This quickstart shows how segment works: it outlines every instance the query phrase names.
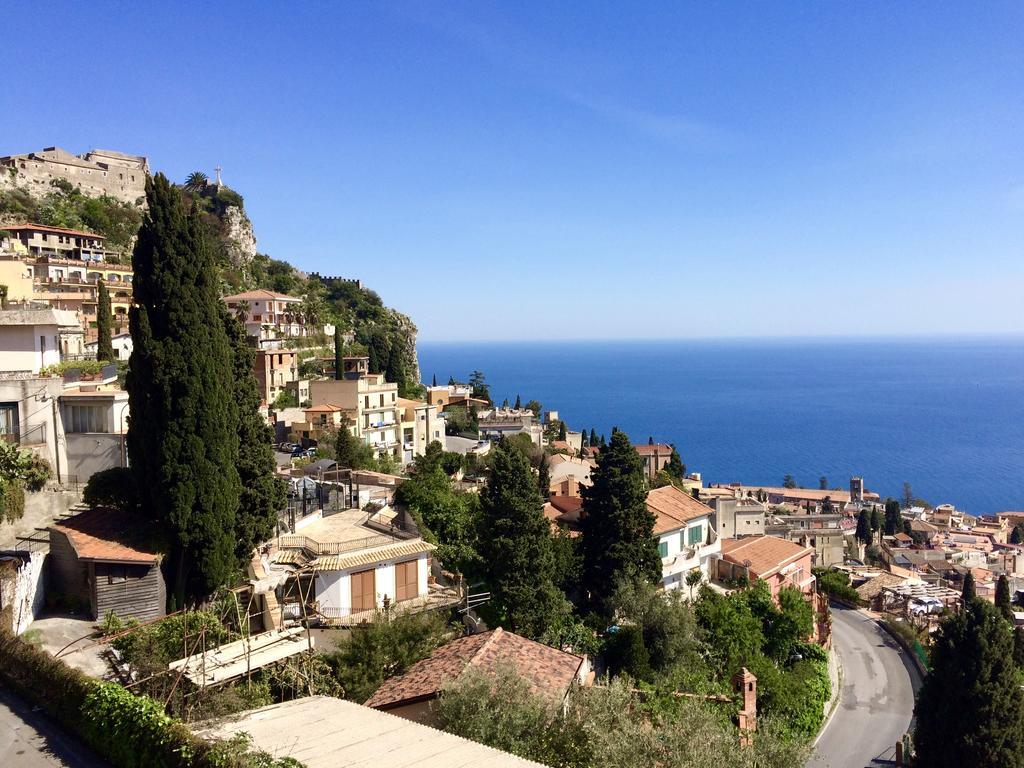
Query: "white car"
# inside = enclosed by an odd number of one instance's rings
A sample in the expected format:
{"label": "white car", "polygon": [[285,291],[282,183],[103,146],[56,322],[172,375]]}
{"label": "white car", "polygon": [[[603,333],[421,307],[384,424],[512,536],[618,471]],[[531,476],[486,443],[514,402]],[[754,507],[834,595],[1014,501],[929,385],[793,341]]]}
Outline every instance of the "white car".
{"label": "white car", "polygon": [[909,612],[916,616],[936,614],[940,614],[944,609],[944,604],[938,598],[932,597],[922,597],[911,600],[909,607]]}

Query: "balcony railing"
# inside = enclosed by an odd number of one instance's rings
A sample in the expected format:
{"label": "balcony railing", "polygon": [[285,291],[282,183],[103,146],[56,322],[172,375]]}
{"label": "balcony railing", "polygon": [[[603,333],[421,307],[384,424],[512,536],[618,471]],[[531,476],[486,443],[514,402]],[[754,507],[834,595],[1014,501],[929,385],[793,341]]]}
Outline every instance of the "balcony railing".
{"label": "balcony railing", "polygon": [[336,555],[356,551],[384,546],[396,543],[396,537],[384,535],[372,536],[338,542],[319,542],[309,537],[301,535],[286,535],[279,538],[279,546],[283,549],[303,549],[316,556],[329,555]]}
{"label": "balcony railing", "polygon": [[42,445],[46,444],[47,431],[45,424],[38,424],[27,427],[0,427],[0,440],[9,443],[20,445]]}

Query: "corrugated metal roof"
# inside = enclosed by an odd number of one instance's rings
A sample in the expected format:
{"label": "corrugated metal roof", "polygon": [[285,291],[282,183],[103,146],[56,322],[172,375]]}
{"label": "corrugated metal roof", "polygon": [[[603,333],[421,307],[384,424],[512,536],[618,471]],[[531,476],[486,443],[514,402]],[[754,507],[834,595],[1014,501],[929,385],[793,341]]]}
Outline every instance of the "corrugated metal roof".
{"label": "corrugated metal roof", "polygon": [[402,542],[360,551],[338,555],[329,555],[316,558],[312,564],[317,570],[343,570],[372,564],[383,561],[406,557],[432,551],[437,547],[420,539],[414,541]]}

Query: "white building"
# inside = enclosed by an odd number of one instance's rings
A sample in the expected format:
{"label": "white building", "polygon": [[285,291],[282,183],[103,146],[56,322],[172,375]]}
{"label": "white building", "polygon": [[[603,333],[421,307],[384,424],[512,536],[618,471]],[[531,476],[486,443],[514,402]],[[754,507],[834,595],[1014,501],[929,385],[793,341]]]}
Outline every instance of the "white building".
{"label": "white building", "polygon": [[[130,358],[133,347],[133,343],[130,334],[126,332],[112,335],[111,340],[115,360],[127,361]],[[84,351],[86,355],[95,356],[97,352],[98,344],[95,340],[84,345]]]}
{"label": "white building", "polygon": [[687,493],[670,485],[651,490],[648,494],[647,507],[655,516],[654,534],[657,538],[662,565],[662,584],[665,589],[677,589],[681,587],[689,594],[685,579],[690,572],[699,571],[703,582],[708,580],[712,573],[713,561],[719,557],[721,552],[721,541],[712,524],[712,510]]}
{"label": "white building", "polygon": [[349,624],[371,617],[374,612],[387,606],[396,607],[423,608],[433,596],[442,599],[452,596],[440,588],[433,591],[446,594],[433,595],[430,585],[431,553],[436,547],[401,525],[395,513],[387,507],[371,515],[357,507],[322,518],[318,513],[306,524],[297,526],[296,533],[278,537],[279,550],[271,560],[278,566],[309,566],[315,573],[312,607],[322,620],[330,623]]}
{"label": "white building", "polygon": [[304,337],[310,334],[301,312],[301,299],[283,294],[263,289],[258,289],[224,297],[223,299],[231,311],[242,321],[248,336],[257,340],[257,346],[261,348],[277,348],[285,339]]}
{"label": "white building", "polygon": [[83,354],[83,332],[76,313],[70,311],[49,309],[0,309],[0,373],[38,374],[42,369],[60,363],[65,356]]}

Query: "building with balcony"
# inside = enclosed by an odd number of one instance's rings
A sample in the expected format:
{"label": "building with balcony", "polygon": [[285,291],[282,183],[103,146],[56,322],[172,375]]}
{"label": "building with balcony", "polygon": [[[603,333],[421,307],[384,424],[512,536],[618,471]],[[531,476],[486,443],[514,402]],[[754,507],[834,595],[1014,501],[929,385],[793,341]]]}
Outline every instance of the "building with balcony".
{"label": "building with balcony", "polygon": [[[66,455],[64,450],[65,440],[63,421],[60,417],[59,400],[62,390],[62,378],[25,373],[0,372],[0,440],[16,444],[24,450],[28,450],[47,461],[54,470],[54,478],[60,483],[66,476]],[[0,352],[0,360],[5,359],[5,353]]]}
{"label": "building with balcony", "polygon": [[712,524],[712,510],[688,494],[674,486],[670,485],[651,490],[647,497],[647,506],[655,518],[654,530],[662,563],[662,586],[666,589],[676,589],[687,586],[685,580],[690,572],[699,572],[703,582],[713,577],[714,562],[721,554],[721,541]]}
{"label": "building with balcony", "polygon": [[432,583],[431,554],[436,546],[423,540],[408,519],[387,507],[373,513],[355,507],[324,517],[314,516],[293,534],[281,536],[276,541],[277,550],[271,557],[272,569],[292,571],[299,583],[306,582],[297,592],[307,600],[307,610],[326,624],[348,626],[374,618],[378,610],[387,608],[426,610],[454,604],[460,599],[457,591]]}
{"label": "building with balcony", "polygon": [[253,340],[258,348],[279,348],[287,339],[305,337],[323,330],[319,328],[311,328],[307,326],[301,312],[301,299],[287,295],[263,289],[257,289],[222,298],[228,307],[239,319],[245,327],[247,335]]}
{"label": "building with balcony", "polygon": [[768,584],[773,598],[777,603],[779,590],[787,586],[795,587],[809,600],[813,598],[815,579],[812,570],[813,549],[778,537],[765,535],[738,539],[726,539],[721,542],[721,558],[718,562],[717,580],[727,582],[750,581],[761,579]]}
{"label": "building with balcony", "polygon": [[409,464],[416,456],[424,454],[428,445],[435,440],[444,446],[446,441],[444,421],[438,416],[437,407],[426,402],[398,397],[397,402],[399,407],[402,442],[402,464]]}
{"label": "building with balcony", "polygon": [[376,457],[386,453],[398,460],[402,460],[402,415],[405,409],[398,404],[398,384],[386,382],[383,374],[369,372],[367,357],[348,357],[343,360],[343,379],[310,380],[310,399],[313,406],[334,405],[355,416],[353,426],[356,434],[373,448]]}
{"label": "building with balcony", "polygon": [[13,241],[11,247],[35,257],[44,257],[49,256],[86,261],[102,261],[109,255],[116,255],[105,249],[105,236],[95,233],[31,223],[6,225],[2,228],[10,234]]}

